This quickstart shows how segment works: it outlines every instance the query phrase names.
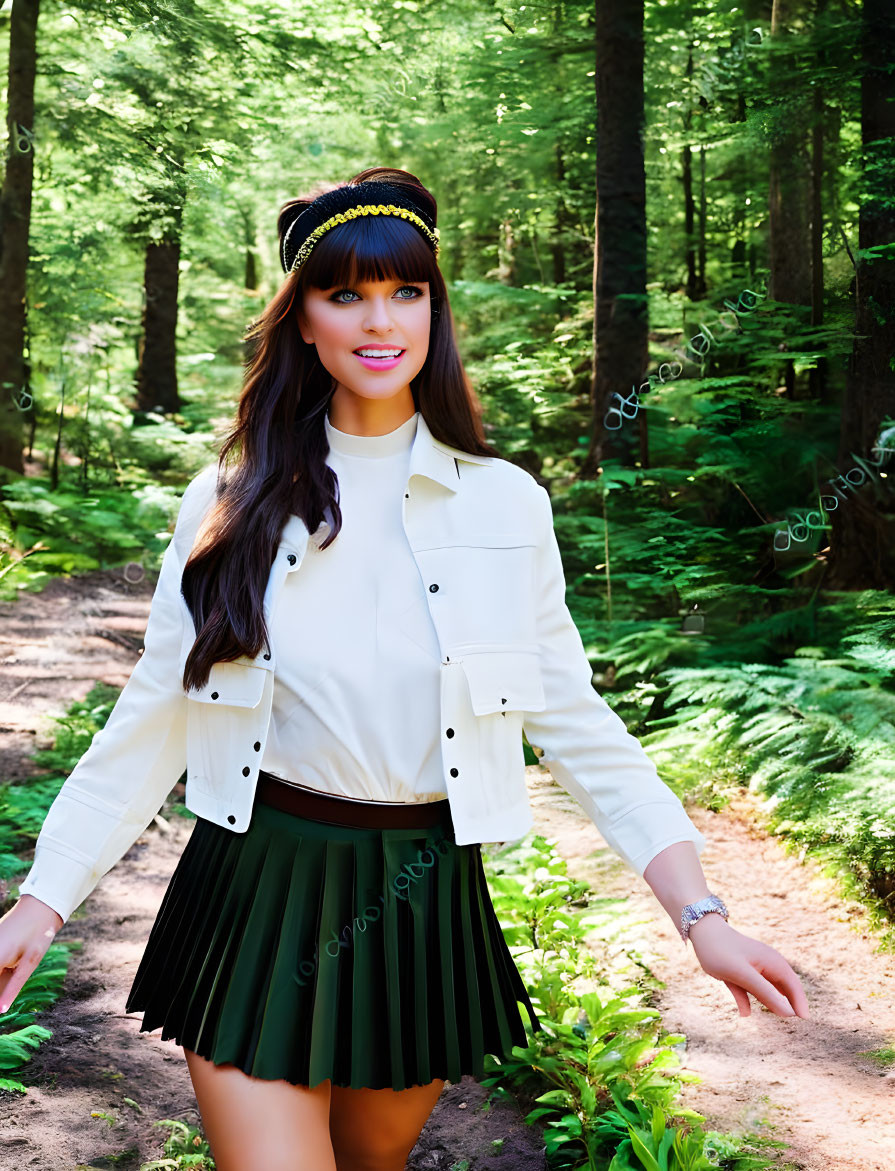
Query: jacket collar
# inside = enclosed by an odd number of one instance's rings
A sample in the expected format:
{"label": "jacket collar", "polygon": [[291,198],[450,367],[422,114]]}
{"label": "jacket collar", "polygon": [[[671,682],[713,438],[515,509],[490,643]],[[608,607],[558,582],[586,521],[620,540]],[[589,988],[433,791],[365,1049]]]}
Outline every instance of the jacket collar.
{"label": "jacket collar", "polygon": [[[434,437],[420,411],[411,450],[408,474],[408,483],[414,476],[419,475],[437,483],[452,493],[458,491],[460,480],[458,460],[487,465],[494,462],[494,457],[468,453],[447,444]],[[294,514],[289,517],[282,534],[281,541],[290,547],[304,551],[309,534],[304,522]],[[329,532],[331,525],[324,519],[314,534],[315,541],[321,542]]]}
{"label": "jacket collar", "polygon": [[408,482],[415,475],[423,475],[455,493],[459,486],[460,476],[457,460],[483,464],[493,463],[493,457],[470,454],[452,447],[433,436],[422,414],[419,413],[417,428],[412,447],[408,477]]}

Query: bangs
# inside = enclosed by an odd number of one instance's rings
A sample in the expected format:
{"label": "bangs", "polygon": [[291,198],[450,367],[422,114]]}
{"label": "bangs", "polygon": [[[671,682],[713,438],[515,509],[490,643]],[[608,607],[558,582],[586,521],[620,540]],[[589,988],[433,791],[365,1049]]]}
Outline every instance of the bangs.
{"label": "bangs", "polygon": [[350,221],[328,231],[316,244],[302,267],[300,278],[306,285],[322,290],[368,282],[390,280],[432,282],[437,262],[431,247],[414,226],[397,216],[364,216]]}

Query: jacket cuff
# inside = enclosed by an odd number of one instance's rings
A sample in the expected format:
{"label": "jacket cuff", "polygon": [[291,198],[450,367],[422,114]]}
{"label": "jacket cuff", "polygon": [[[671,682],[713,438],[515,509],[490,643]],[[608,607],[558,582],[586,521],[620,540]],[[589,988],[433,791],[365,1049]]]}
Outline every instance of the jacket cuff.
{"label": "jacket cuff", "polygon": [[[95,886],[91,867],[43,843],[36,847],[33,868],[19,886],[19,895],[30,894],[50,907],[60,915],[64,924]],[[44,856],[52,853],[52,860]]]}
{"label": "jacket cuff", "polygon": [[559,759],[544,759],[544,763],[559,785],[575,799],[597,828],[609,847],[641,878],[650,861],[663,849],[677,841],[688,840],[693,842],[699,855],[706,848],[707,840],[690,819],[680,799],[669,786],[656,777],[645,790],[644,799],[618,814],[608,814],[598,793],[591,792]]}

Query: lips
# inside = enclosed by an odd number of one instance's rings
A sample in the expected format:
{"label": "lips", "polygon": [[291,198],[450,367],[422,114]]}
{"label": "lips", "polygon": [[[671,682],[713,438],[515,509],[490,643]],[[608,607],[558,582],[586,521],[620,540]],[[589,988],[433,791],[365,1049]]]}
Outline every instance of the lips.
{"label": "lips", "polygon": [[[381,358],[375,357],[371,360],[393,360],[401,355],[406,351],[402,348],[392,347],[392,349],[399,349],[399,353],[395,354],[390,353]],[[361,347],[354,350],[353,352],[359,356],[366,357],[372,357],[369,355],[362,355],[360,351],[363,349],[367,349],[369,347]]]}
{"label": "lips", "polygon": [[369,370],[389,370],[397,366],[403,358],[407,350],[401,349],[398,355],[379,358],[374,358],[362,356],[357,350],[353,351],[359,362]]}

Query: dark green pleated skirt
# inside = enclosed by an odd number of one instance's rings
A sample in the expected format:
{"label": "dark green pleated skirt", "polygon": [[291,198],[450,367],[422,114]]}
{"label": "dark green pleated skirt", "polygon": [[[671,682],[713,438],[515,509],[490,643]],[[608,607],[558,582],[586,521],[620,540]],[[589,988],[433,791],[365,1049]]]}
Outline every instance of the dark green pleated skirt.
{"label": "dark green pleated skirt", "polygon": [[198,817],[162,901],[126,1003],[126,1012],[143,1011],[140,1033],[154,1030],[217,1064],[232,1063],[251,1076],[314,1086],[328,1078],[337,1086],[402,1089],[441,1078],[456,1082],[465,1074],[482,1077],[485,1053],[508,1058],[514,1045],[528,1045],[520,1001],[534,1031],[540,1026],[493,909],[478,844],[456,845],[447,799],[439,825],[420,828],[356,828],[290,814],[256,800],[249,830],[239,834]]}

